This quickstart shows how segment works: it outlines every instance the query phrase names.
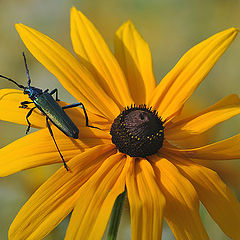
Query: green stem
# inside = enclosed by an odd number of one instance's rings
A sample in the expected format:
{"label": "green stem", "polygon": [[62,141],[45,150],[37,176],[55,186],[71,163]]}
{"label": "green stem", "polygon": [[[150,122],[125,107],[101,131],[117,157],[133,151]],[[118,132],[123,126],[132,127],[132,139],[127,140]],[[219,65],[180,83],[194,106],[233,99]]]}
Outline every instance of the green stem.
{"label": "green stem", "polygon": [[116,240],[119,226],[120,221],[121,217],[122,211],[123,206],[126,194],[126,188],[125,191],[118,196],[114,204],[112,212],[109,223],[109,227],[108,232],[106,238],[106,240]]}

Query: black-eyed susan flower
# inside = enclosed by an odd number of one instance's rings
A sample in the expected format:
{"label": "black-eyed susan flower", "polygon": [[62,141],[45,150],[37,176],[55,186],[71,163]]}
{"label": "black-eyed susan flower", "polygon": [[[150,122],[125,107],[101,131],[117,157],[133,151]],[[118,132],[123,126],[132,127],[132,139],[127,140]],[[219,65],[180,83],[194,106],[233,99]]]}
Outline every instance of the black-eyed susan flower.
{"label": "black-eyed susan flower", "polygon": [[[67,137],[60,131],[54,127],[54,134],[59,147],[71,171],[67,171],[63,166],[39,188],[22,208],[11,225],[9,232],[9,239],[41,239],[59,224],[68,214],[72,212],[65,239],[101,239],[107,225],[116,198],[126,190],[130,207],[132,240],[161,239],[163,217],[167,221],[176,239],[209,239],[199,215],[199,202],[203,204],[214,220],[226,234],[233,239],[240,239],[240,205],[236,198],[215,172],[201,165],[201,160],[223,160],[240,158],[240,134],[216,143],[196,148],[182,148],[181,143],[206,131],[219,123],[232,117],[240,112],[240,101],[237,95],[231,95],[221,100],[214,105],[194,115],[178,121],[174,119],[180,114],[185,103],[203,80],[216,62],[236,37],[238,30],[231,28],[216,34],[192,48],[184,55],[173,69],[157,85],[152,69],[151,53],[148,46],[129,20],[120,27],[115,36],[115,51],[113,55],[101,36],[90,21],[80,12],[73,8],[71,14],[71,36],[76,58],[53,40],[33,29],[22,24],[17,24],[16,28],[29,51],[50,71],[77,100],[83,102],[88,112],[90,123],[102,130],[85,127],[83,111],[77,108],[66,110],[80,130],[79,139],[75,140]],[[61,162],[57,151],[46,126],[44,117],[36,110],[30,118],[32,125],[40,130],[23,137],[0,150],[0,174],[4,176],[29,168]],[[21,91],[5,89],[0,91],[0,107],[1,119],[26,125],[25,117],[28,110],[18,108],[20,102],[27,100]]]}

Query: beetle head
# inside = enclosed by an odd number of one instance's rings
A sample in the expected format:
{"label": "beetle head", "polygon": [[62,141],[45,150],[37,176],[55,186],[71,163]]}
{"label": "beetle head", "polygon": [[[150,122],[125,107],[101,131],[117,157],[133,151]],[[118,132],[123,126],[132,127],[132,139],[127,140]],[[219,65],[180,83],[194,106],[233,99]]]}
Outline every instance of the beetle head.
{"label": "beetle head", "polygon": [[28,94],[30,99],[34,100],[40,95],[43,93],[41,89],[29,86],[27,87],[25,87],[24,90],[24,94]]}

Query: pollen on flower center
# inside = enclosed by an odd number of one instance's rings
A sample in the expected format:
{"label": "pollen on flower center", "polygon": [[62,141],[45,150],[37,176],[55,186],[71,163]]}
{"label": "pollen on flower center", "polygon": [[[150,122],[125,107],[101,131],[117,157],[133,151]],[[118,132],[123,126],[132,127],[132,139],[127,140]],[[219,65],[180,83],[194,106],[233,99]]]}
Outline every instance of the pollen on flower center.
{"label": "pollen on flower center", "polygon": [[155,110],[151,110],[151,108],[148,108],[144,105],[134,106],[129,107],[125,108],[122,112],[114,121],[111,128],[110,134],[112,135],[112,141],[116,146],[120,152],[127,154],[132,157],[145,157],[156,153],[162,146],[164,138],[164,131],[163,122]]}

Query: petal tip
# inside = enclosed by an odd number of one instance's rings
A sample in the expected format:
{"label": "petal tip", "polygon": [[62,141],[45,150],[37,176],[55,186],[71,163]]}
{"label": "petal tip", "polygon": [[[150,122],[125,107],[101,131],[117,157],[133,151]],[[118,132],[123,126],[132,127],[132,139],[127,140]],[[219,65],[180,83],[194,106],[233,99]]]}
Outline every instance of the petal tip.
{"label": "petal tip", "polygon": [[125,22],[125,23],[129,25],[133,25],[132,21],[129,19]]}
{"label": "petal tip", "polygon": [[235,38],[239,31],[239,29],[234,27],[232,27],[226,30],[226,32],[227,32]]}
{"label": "petal tip", "polygon": [[231,28],[230,28],[233,32],[237,32],[238,34],[239,30],[240,29],[233,27]]}
{"label": "petal tip", "polygon": [[135,28],[133,23],[129,18],[123,25],[130,29]]}
{"label": "petal tip", "polygon": [[19,33],[22,29],[23,30],[27,28],[27,26],[21,23],[17,23],[15,24],[15,28]]}
{"label": "petal tip", "polygon": [[23,24],[21,23],[16,23],[15,26],[16,30],[17,29]]}
{"label": "petal tip", "polygon": [[134,25],[130,19],[129,19],[123,23],[118,29],[116,32],[116,36],[117,35],[124,31],[124,30],[128,30],[128,31],[134,28],[135,28]]}
{"label": "petal tip", "polygon": [[79,11],[77,9],[74,5],[71,9],[71,14],[76,13]]}

